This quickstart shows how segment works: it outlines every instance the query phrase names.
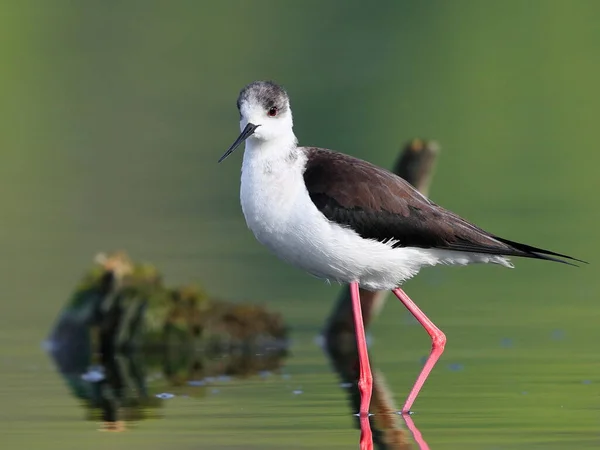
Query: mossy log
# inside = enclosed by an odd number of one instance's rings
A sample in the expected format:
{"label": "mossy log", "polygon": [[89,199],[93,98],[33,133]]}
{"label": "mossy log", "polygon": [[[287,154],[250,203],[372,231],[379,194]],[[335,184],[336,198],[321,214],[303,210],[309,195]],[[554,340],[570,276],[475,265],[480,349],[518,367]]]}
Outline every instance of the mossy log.
{"label": "mossy log", "polygon": [[[149,348],[154,349],[171,345],[187,345],[198,349],[207,347],[224,349],[284,345],[287,335],[287,329],[280,315],[256,304],[240,304],[212,298],[198,286],[166,287],[157,268],[147,263],[134,264],[124,252],[117,252],[110,255],[99,254],[95,259],[96,265],[86,272],[71,298],[63,310],[50,338],[54,345],[68,345],[74,328],[86,328],[90,333],[84,340],[89,341],[94,349],[102,353],[134,348]],[[86,331],[78,330],[82,338]]]}
{"label": "mossy log", "polygon": [[60,314],[46,342],[46,347],[74,395],[83,401],[90,420],[103,419],[103,430],[118,431],[124,430],[124,420],[158,417],[156,410],[163,400],[149,393],[147,372],[157,373],[163,387],[178,394],[197,397],[205,395],[204,384],[211,384],[206,380],[252,376],[261,372],[275,372],[279,370],[287,353],[287,329],[280,314],[267,310],[264,306],[247,303],[240,304],[212,298],[200,286],[167,287],[157,268],[150,264],[133,262],[123,251],[108,255],[100,254],[95,258],[93,267],[86,271]]}

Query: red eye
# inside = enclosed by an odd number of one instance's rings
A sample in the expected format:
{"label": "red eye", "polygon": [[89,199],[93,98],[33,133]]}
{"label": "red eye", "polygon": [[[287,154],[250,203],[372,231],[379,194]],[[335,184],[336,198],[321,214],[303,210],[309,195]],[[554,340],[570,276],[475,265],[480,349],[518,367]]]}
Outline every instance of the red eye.
{"label": "red eye", "polygon": [[268,111],[268,116],[272,117],[276,116],[278,112],[278,108],[276,107],[271,107]]}

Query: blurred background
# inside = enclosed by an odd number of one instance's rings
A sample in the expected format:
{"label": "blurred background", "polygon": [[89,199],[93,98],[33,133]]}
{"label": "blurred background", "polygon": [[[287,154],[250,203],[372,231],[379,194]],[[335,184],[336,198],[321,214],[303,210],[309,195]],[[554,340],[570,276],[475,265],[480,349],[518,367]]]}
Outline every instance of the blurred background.
{"label": "blurred background", "polygon": [[[2,280],[0,287],[0,430],[4,448],[279,449],[357,449],[358,433],[346,393],[318,343],[320,332],[340,290],[277,261],[247,231],[239,204],[240,152],[218,166],[215,162],[239,134],[236,99],[240,89],[253,80],[272,79],[285,85],[291,97],[299,143],[330,147],[390,168],[404,142],[418,136],[439,141],[442,148],[430,191],[431,199],[500,236],[575,256],[593,263],[578,269],[546,262],[518,260],[514,271],[488,266],[428,269],[404,289],[449,337],[446,351],[415,404],[415,421],[432,449],[597,448],[600,444],[600,371],[597,255],[600,250],[598,111],[600,96],[600,3],[594,0],[426,1],[223,1],[219,2],[139,0],[99,2],[95,1],[4,1],[0,6],[0,237]],[[94,253],[116,249],[156,264],[172,284],[197,282],[214,295],[231,300],[261,303],[281,313],[291,332],[290,354],[280,374],[259,376],[219,386],[201,399],[176,396],[164,401],[163,419],[139,422],[131,433],[99,435],[61,379],[41,345]],[[397,403],[401,405],[429,349],[429,340],[396,300],[390,299],[370,329],[372,365],[383,373]]]}

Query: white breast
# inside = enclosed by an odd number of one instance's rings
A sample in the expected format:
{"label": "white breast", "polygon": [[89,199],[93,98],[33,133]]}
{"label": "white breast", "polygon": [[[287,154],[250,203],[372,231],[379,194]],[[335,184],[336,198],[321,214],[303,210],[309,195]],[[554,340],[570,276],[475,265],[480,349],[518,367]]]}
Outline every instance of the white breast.
{"label": "white breast", "polygon": [[293,230],[297,214],[297,206],[307,194],[304,186],[302,173],[305,162],[305,156],[295,147],[283,158],[261,158],[259,154],[253,158],[252,149],[246,150],[242,167],[241,188],[240,196],[242,208],[248,227],[252,230],[258,241],[269,248],[279,256],[285,258],[288,252],[294,252],[300,238]]}

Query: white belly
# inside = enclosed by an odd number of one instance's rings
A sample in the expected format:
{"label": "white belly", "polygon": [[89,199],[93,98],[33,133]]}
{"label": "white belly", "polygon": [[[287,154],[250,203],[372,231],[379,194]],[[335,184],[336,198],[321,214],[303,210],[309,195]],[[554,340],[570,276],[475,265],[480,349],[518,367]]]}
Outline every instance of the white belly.
{"label": "white belly", "polygon": [[363,288],[371,290],[388,290],[399,286],[405,281],[418,273],[421,267],[439,264],[466,264],[474,262],[491,262],[510,265],[504,258],[490,255],[469,254],[451,251],[405,247],[393,249],[390,245],[376,241],[364,239],[351,229],[342,227],[326,219],[312,202],[304,185],[302,170],[304,164],[303,153],[292,163],[282,160],[280,164],[273,164],[272,159],[267,166],[261,162],[244,160],[241,183],[241,204],[247,224],[258,240],[280,258],[318,277],[343,283],[358,281]]}

